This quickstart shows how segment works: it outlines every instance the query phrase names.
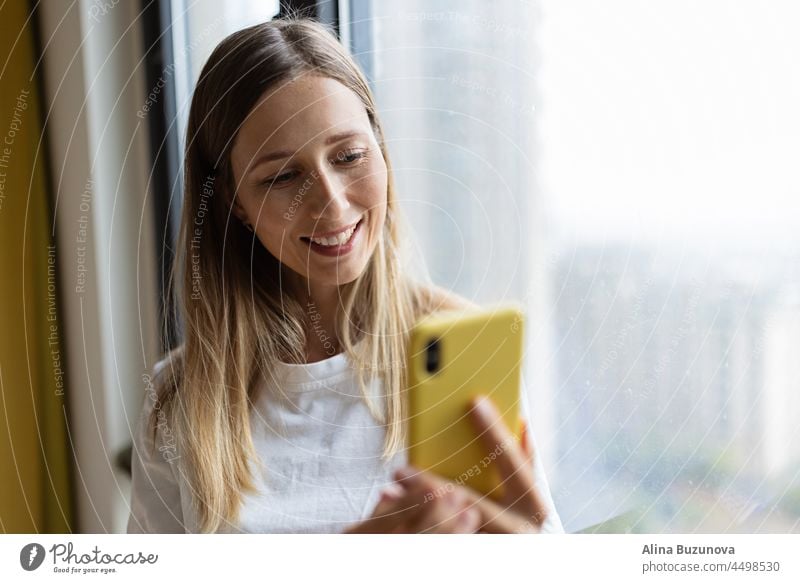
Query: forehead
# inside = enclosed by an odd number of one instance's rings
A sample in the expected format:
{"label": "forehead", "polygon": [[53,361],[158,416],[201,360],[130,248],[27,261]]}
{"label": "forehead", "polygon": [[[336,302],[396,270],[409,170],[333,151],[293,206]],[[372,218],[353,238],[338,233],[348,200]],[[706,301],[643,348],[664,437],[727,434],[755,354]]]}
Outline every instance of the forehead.
{"label": "forehead", "polygon": [[369,119],[364,105],[355,93],[337,80],[316,75],[305,74],[295,79],[280,83],[277,87],[271,88],[263,94],[239,130],[234,147],[234,155],[238,153],[250,157],[258,152],[276,149],[299,149],[315,141],[323,141],[326,135],[349,129],[370,131]]}

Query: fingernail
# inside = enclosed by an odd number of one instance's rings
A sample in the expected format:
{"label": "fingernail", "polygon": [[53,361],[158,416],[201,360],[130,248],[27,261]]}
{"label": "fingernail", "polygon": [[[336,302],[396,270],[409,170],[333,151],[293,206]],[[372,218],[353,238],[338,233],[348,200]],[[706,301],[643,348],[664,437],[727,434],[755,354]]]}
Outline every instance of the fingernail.
{"label": "fingernail", "polygon": [[380,491],[380,501],[391,500],[396,500],[401,496],[402,492],[402,487],[395,482],[393,482]]}
{"label": "fingernail", "polygon": [[403,495],[404,489],[401,485],[396,482],[389,482],[383,489],[383,491],[388,493],[392,495],[398,496]]}
{"label": "fingernail", "polygon": [[415,469],[410,467],[402,467],[395,470],[394,475],[394,479],[398,481],[412,481],[416,478],[417,473]]}
{"label": "fingernail", "polygon": [[489,398],[483,395],[479,395],[473,402],[473,410],[483,419],[487,421],[493,420],[492,419],[494,411],[493,405]]}

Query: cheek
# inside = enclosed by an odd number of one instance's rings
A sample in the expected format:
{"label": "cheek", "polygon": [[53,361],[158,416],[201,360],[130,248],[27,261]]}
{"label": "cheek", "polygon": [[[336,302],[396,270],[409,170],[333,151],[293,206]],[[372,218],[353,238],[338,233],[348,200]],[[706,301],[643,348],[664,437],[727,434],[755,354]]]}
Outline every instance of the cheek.
{"label": "cheek", "polygon": [[252,209],[253,216],[257,217],[258,224],[263,230],[273,234],[277,233],[279,237],[284,229],[288,229],[293,217],[289,215],[292,209],[287,205],[285,198],[280,196],[271,196],[267,195],[259,199],[253,204]]}
{"label": "cheek", "polygon": [[356,191],[359,198],[359,204],[373,213],[378,212],[382,215],[384,215],[387,201],[387,175],[385,165],[383,165],[374,170],[357,185]]}
{"label": "cheek", "polygon": [[387,204],[387,184],[385,175],[372,177],[370,181],[369,188],[364,188],[365,196],[365,200],[361,203],[368,212],[370,219],[368,240],[369,244],[368,252],[371,253],[374,249],[380,238],[380,234],[383,232],[386,220]]}
{"label": "cheek", "polygon": [[264,247],[274,256],[280,259],[281,248],[285,254],[285,238],[291,230],[292,219],[284,217],[287,211],[286,204],[278,197],[265,196],[251,201],[251,205],[247,212],[256,222],[256,231],[258,238]]}

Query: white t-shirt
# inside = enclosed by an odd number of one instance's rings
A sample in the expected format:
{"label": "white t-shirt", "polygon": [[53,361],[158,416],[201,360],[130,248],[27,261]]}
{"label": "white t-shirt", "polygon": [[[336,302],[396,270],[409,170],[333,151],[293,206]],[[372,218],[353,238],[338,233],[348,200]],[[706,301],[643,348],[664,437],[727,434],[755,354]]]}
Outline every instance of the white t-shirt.
{"label": "white t-shirt", "polygon": [[[407,463],[406,452],[402,451],[386,462],[381,459],[384,429],[371,415],[360,394],[354,370],[346,354],[341,353],[321,361],[300,365],[277,363],[272,380],[264,383],[250,414],[251,429],[255,447],[265,466],[264,472],[255,467],[254,480],[260,493],[244,496],[239,523],[225,532],[274,533],[338,533],[350,525],[369,517],[378,501],[380,491],[391,483],[394,469]],[[165,419],[159,419],[155,450],[145,422],[156,404],[154,398],[147,397],[135,432],[132,465],[131,513],[127,533],[198,533],[198,524],[191,505],[191,488],[182,468],[182,458],[176,448]],[[534,471],[537,485],[549,510],[542,532],[565,532],[555,509],[541,462],[537,455]],[[155,365],[154,376],[166,363],[165,359]],[[529,419],[523,398],[524,414]]]}

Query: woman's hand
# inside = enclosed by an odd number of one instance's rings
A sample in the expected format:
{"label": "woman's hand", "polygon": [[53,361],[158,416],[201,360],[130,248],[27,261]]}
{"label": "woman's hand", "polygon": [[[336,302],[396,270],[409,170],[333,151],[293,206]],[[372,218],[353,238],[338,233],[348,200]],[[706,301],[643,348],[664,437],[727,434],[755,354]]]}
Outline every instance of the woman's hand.
{"label": "woman's hand", "polygon": [[481,512],[481,527],[479,532],[492,533],[539,533],[547,515],[547,509],[541,496],[535,486],[533,472],[533,458],[534,454],[530,441],[527,425],[522,426],[521,447],[503,421],[500,414],[489,398],[480,396],[474,401],[469,413],[478,434],[488,452],[501,451],[493,460],[497,465],[503,488],[503,496],[498,503],[470,489],[466,488],[475,498],[475,503]]}
{"label": "woman's hand", "polygon": [[481,521],[481,512],[474,506],[473,498],[466,488],[454,485],[448,486],[448,482],[429,472],[421,472],[411,468],[402,468],[396,472],[395,479],[405,480],[400,487],[395,483],[381,493],[381,497],[371,517],[346,529],[343,533],[352,534],[402,533],[472,533],[477,531]]}
{"label": "woman's hand", "polygon": [[476,399],[469,413],[481,440],[497,466],[504,490],[499,504],[469,488],[444,479],[432,473],[409,466],[398,470],[395,474],[396,483],[382,493],[381,498],[370,518],[347,529],[345,533],[409,533],[413,532],[450,533],[480,532],[485,533],[538,533],[546,517],[546,508],[533,482],[533,454],[526,426],[523,426],[522,447],[518,444],[489,398]]}

